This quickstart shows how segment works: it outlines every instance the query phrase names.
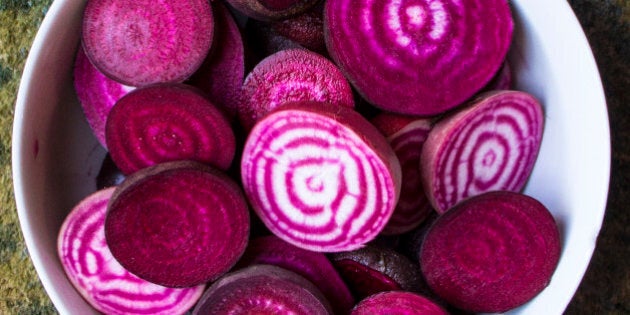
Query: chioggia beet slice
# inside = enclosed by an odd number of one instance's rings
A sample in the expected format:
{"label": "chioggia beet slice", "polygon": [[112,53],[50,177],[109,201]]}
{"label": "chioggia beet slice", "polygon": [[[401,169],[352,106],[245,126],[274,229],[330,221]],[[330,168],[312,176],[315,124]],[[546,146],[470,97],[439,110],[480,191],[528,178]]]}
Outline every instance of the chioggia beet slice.
{"label": "chioggia beet slice", "polygon": [[317,287],[301,276],[288,270],[272,265],[254,265],[249,267],[229,273],[212,284],[205,292],[193,311],[193,315],[218,315],[241,314],[284,314],[307,315],[324,315],[333,314],[329,304]]}
{"label": "chioggia beet slice", "polygon": [[90,305],[100,312],[107,314],[162,314],[166,315],[183,314],[195,304],[201,296],[204,289],[203,285],[182,289],[164,287],[141,279],[124,269],[112,255],[105,240],[104,225],[108,201],[114,192],[114,188],[108,188],[92,193],[77,204],[66,218],[59,232],[58,241],[58,254],[64,269],[71,283]]}
{"label": "chioggia beet slice", "polygon": [[106,239],[113,255],[127,270],[148,281],[171,287],[189,287],[215,280],[234,266],[245,250],[248,240],[250,227],[248,205],[238,184],[218,170],[194,161],[178,161],[159,164],[139,171],[128,177],[116,190],[109,203],[105,227]]}
{"label": "chioggia beet slice", "polygon": [[488,191],[501,190],[520,191],[524,186],[534,166],[542,140],[544,120],[542,105],[531,94],[518,91],[493,91],[481,95],[465,108],[444,118],[433,127],[423,147],[421,158],[421,171],[425,192],[436,212],[442,213],[463,199]]}
{"label": "chioggia beet slice", "polygon": [[350,108],[323,103],[298,102],[288,104],[276,109],[259,121],[248,136],[241,161],[241,177],[245,192],[254,210],[272,233],[293,245],[306,249],[323,252],[336,252],[357,249],[377,236],[390,218],[400,194],[401,174],[399,162],[384,136],[364,118]]}
{"label": "chioggia beet slice", "polygon": [[461,104],[486,85],[502,64],[510,45],[513,28],[513,21],[508,2],[504,0],[473,0],[465,1],[443,0],[390,0],[378,1],[328,0],[325,5],[324,20],[324,32],[329,53],[344,72],[357,90],[367,101],[387,111],[418,115],[433,115],[444,112]]}
{"label": "chioggia beet slice", "polygon": [[83,48],[79,48],[76,55],[73,74],[75,91],[80,102],[86,119],[96,138],[104,148],[107,148],[105,136],[105,126],[107,117],[111,109],[119,99],[135,88],[133,87],[124,85],[107,77],[95,67],[94,67],[85,54]]}
{"label": "chioggia beet slice", "polygon": [[438,218],[428,231],[419,254],[422,271],[429,285],[438,296],[456,307],[475,312],[503,312],[516,307],[530,300],[547,286],[559,260],[561,246],[559,232],[553,217],[546,207],[534,198],[519,193],[503,191],[495,191],[482,194],[465,200]]}
{"label": "chioggia beet slice", "polygon": [[382,232],[384,234],[401,234],[412,230],[423,222],[433,210],[423,190],[419,164],[423,145],[426,140],[431,129],[431,121],[427,119],[389,113],[381,113],[370,121],[384,133],[397,156],[400,162],[402,170],[402,187],[400,199],[392,216]]}
{"label": "chioggia beet slice", "polygon": [[106,139],[111,157],[124,174],[130,174],[141,169],[158,163],[179,160],[193,160],[212,165],[224,170],[230,166],[235,155],[236,145],[235,135],[228,121],[222,112],[196,88],[182,84],[157,84],[136,89],[119,100],[109,114],[106,126]]}
{"label": "chioggia beet slice", "polygon": [[204,60],[212,44],[214,25],[214,20],[209,0],[167,0],[158,2],[150,0],[88,0],[83,16],[82,33],[83,45],[89,58],[98,69],[111,78],[124,84],[134,86],[142,86],[154,83],[167,82],[182,82],[194,73]]}
{"label": "chioggia beet slice", "polygon": [[328,258],[322,253],[302,249],[290,244],[275,236],[271,235],[257,238],[250,241],[248,247],[242,257],[239,261],[238,265],[246,266],[256,264],[268,264],[277,266],[294,272],[304,277],[318,287],[331,304],[335,314],[347,314],[354,305],[354,299],[350,291]]}
{"label": "chioggia beet slice", "polygon": [[238,11],[243,14],[254,19],[262,21],[268,21],[285,19],[290,17],[307,11],[319,2],[319,0],[225,0]]}
{"label": "chioggia beet slice", "polygon": [[449,315],[446,311],[437,304],[425,297],[416,293],[401,291],[389,291],[372,295],[358,303],[352,311],[350,315],[365,315],[386,314],[409,315]]}
{"label": "chioggia beet slice", "polygon": [[241,102],[239,106],[239,117],[242,125],[249,130],[262,117],[271,110],[287,102],[296,101],[310,101],[325,102],[348,107],[354,107],[354,101],[352,91],[348,82],[341,72],[331,61],[316,53],[305,49],[288,49],[276,53],[264,59],[248,74],[242,87]]}

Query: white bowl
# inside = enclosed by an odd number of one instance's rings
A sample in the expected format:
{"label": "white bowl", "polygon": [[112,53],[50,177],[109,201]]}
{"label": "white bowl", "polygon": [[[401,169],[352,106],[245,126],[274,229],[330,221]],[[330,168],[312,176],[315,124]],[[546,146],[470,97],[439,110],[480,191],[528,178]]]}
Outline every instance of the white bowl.
{"label": "white bowl", "polygon": [[[534,94],[544,103],[546,114],[546,127],[540,155],[525,193],[537,198],[551,210],[560,225],[563,247],[561,260],[549,286],[533,300],[509,313],[514,314],[561,314],[575,293],[592,255],[605,210],[610,170],[610,140],[606,104],[598,72],[590,48],[579,24],[565,0],[512,0],[517,29],[509,58],[514,68],[516,88]],[[81,14],[86,0],[56,0],[51,6],[36,37],[26,63],[18,95],[14,121],[12,157],[15,195],[20,223],[31,258],[46,291],[61,314],[87,314],[95,312],[74,289],[66,277],[57,257],[56,240],[61,223],[74,204],[96,188],[94,180],[105,152],[92,135],[84,119],[73,88],[72,73],[73,58],[79,43]]]}

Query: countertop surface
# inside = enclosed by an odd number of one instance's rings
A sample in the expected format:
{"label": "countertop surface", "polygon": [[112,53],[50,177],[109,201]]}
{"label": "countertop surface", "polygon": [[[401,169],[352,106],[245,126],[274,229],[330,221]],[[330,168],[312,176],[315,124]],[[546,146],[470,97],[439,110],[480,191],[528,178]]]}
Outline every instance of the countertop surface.
{"label": "countertop surface", "polygon": [[[630,200],[630,0],[569,0],[570,4],[574,10],[592,47],[604,85],[611,128],[612,154],[612,167],[609,197],[605,217],[593,258],[577,292],[566,310],[566,314],[630,314],[630,214],[629,209]],[[0,0],[0,254],[0,314],[56,314],[55,309],[44,291],[31,263],[20,231],[12,188],[11,161],[11,134],[16,95],[25,60],[37,30],[52,0]]]}

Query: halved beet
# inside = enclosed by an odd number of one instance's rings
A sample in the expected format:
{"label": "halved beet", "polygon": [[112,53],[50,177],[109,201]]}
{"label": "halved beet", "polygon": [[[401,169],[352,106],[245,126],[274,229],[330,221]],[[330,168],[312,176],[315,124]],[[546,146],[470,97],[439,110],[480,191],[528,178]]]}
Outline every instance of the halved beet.
{"label": "halved beet", "polygon": [[75,206],[65,220],[60,229],[57,243],[59,258],[69,280],[86,301],[97,310],[106,314],[183,314],[196,303],[204,291],[204,285],[180,289],[163,287],[143,280],[125,270],[112,255],[105,240],[104,224],[108,202],[114,191],[114,187],[97,191],[86,197]]}
{"label": "halved beet", "polygon": [[341,72],[331,61],[320,55],[305,49],[290,49],[278,52],[262,60],[246,77],[241,92],[241,102],[239,106],[239,117],[242,124],[248,130],[262,117],[271,110],[287,102],[296,101],[311,101],[324,102],[354,108],[354,102],[351,87]]}
{"label": "halved beet", "polygon": [[350,81],[367,101],[387,111],[419,115],[434,115],[455,107],[468,99],[486,85],[500,67],[510,46],[513,28],[513,22],[508,2],[504,0],[433,1],[427,0],[409,0],[368,2],[349,0],[328,0],[325,7],[324,26],[326,42],[330,55],[345,73]]}
{"label": "halved beet", "polygon": [[432,205],[438,213],[442,213],[463,199],[485,192],[495,190],[521,191],[534,167],[542,139],[544,120],[542,106],[531,94],[518,91],[493,91],[481,95],[465,108],[444,118],[435,125],[424,145],[421,157],[421,169],[424,190]]}
{"label": "halved beet", "polygon": [[157,2],[150,0],[89,0],[83,14],[82,40],[87,56],[98,69],[111,78],[126,85],[139,86],[162,82],[181,82],[194,73],[204,60],[212,44],[214,25],[214,21],[210,4],[207,0],[166,0]]}
{"label": "halved beet", "polygon": [[75,91],[80,102],[86,119],[96,138],[104,148],[107,148],[105,137],[105,128],[107,116],[114,105],[119,99],[135,88],[133,87],[124,85],[107,77],[95,67],[94,67],[85,54],[83,48],[79,47],[76,55],[73,75]]}
{"label": "halved beet", "polygon": [[224,114],[197,89],[183,84],[158,84],[136,89],[119,100],[109,114],[106,126],[106,141],[112,158],[123,173],[129,174],[141,169],[158,163],[179,160],[194,160],[212,165],[224,170],[230,166],[234,157],[236,148],[234,133]]}
{"label": "halved beet", "polygon": [[321,54],[327,54],[323,30],[323,5],[318,5],[318,6],[304,13],[284,20],[272,22],[271,27],[278,35],[283,36],[297,43],[303,47],[318,53]]}
{"label": "halved beet", "polygon": [[560,254],[560,236],[555,220],[545,206],[533,198],[519,193],[501,191],[482,194],[463,201],[437,219],[427,233],[419,255],[422,271],[429,285],[437,295],[456,307],[475,312],[504,312],[530,300],[547,286],[556,267]]}
{"label": "halved beet", "polygon": [[323,103],[307,102],[288,103],[273,111],[258,122],[251,132],[246,142],[241,163],[242,184],[253,208],[268,228],[279,237],[296,246],[314,251],[333,252],[357,249],[377,236],[390,218],[399,197],[401,181],[400,164],[384,136],[364,118],[350,108]]}
{"label": "halved beet", "polygon": [[254,19],[262,21],[268,21],[284,19],[307,11],[319,2],[319,0],[225,0],[238,11],[243,14]]}
{"label": "halved beet", "polygon": [[399,291],[391,291],[375,294],[359,302],[352,311],[350,315],[364,315],[387,314],[414,315],[447,315],[448,313],[437,304],[425,297],[411,292]]}
{"label": "halved beet", "polygon": [[249,213],[247,203],[237,183],[216,169],[193,161],[179,161],[159,164],[139,171],[128,177],[116,190],[109,204],[105,227],[106,240],[115,258],[129,271],[146,280],[169,287],[189,287],[215,280],[234,266],[246,248],[249,235]]}
{"label": "halved beet", "polygon": [[392,216],[382,233],[387,234],[401,234],[412,230],[423,222],[433,210],[422,188],[422,177],[420,173],[420,158],[423,145],[427,138],[432,125],[430,120],[409,116],[386,113],[381,113],[370,121],[386,135],[388,140],[399,160],[402,168],[402,187],[400,199]]}
{"label": "halved beet", "polygon": [[276,266],[268,265],[255,265],[229,273],[212,284],[204,294],[193,311],[193,315],[261,314],[325,315],[333,314],[329,304],[317,287],[304,278],[293,272]]}
{"label": "halved beet", "polygon": [[268,264],[277,266],[294,272],[304,277],[320,289],[332,306],[335,314],[347,314],[354,305],[354,299],[349,289],[326,256],[322,253],[302,249],[290,244],[275,236],[271,235],[251,240],[238,265],[246,266],[256,264]]}

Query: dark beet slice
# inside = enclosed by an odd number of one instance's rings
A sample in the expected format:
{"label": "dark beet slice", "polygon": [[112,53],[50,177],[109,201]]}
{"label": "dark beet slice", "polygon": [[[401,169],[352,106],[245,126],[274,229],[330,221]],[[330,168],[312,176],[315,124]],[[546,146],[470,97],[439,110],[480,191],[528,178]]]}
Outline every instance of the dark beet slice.
{"label": "dark beet slice", "polygon": [[413,0],[366,2],[350,0],[328,0],[325,7],[324,20],[324,30],[329,54],[346,74],[350,81],[367,101],[387,111],[418,115],[433,115],[444,112],[461,104],[486,85],[501,66],[510,45],[513,28],[513,22],[508,2],[504,0],[435,1],[423,0]]}
{"label": "dark beet slice", "polygon": [[327,54],[323,29],[323,6],[317,6],[320,8],[315,8],[297,16],[271,23],[271,27],[277,34],[295,42],[303,47],[318,53],[321,54]]}
{"label": "dark beet slice", "polygon": [[332,62],[319,54],[303,49],[292,49],[281,51],[270,56],[261,61],[246,77],[242,88],[241,101],[239,108],[239,118],[242,125],[249,130],[258,120],[271,110],[287,102],[296,101],[310,101],[325,102],[341,106],[354,107],[354,102],[351,88],[344,76]]}
{"label": "dark beet slice", "polygon": [[363,300],[352,310],[351,315],[364,315],[387,314],[412,315],[447,315],[448,313],[437,304],[425,297],[414,293],[401,291],[390,291],[373,295]]}
{"label": "dark beet slice", "polygon": [[275,235],[296,246],[314,251],[335,252],[356,249],[375,238],[391,216],[399,196],[401,175],[399,162],[383,135],[364,118],[350,108],[322,103],[299,102],[287,104],[276,109],[259,121],[251,132],[246,142],[241,163],[241,176],[244,189],[253,208],[265,224]]}
{"label": "dark beet slice", "polygon": [[315,252],[302,249],[288,243],[277,237],[272,235],[251,240],[243,256],[239,262],[239,265],[268,264],[277,266],[294,272],[304,277],[318,287],[331,304],[335,314],[347,314],[354,305],[354,300],[350,291],[326,256],[322,253]]}
{"label": "dark beet slice", "polygon": [[227,0],[228,3],[241,13],[256,20],[267,21],[285,19],[290,17],[307,11],[318,3],[320,0]]}
{"label": "dark beet slice", "polygon": [[109,187],[118,185],[123,182],[126,176],[119,169],[111,158],[110,154],[108,152],[102,161],[101,167],[98,174],[96,178],[96,185],[97,189],[101,189]]}
{"label": "dark beet slice", "polygon": [[194,73],[204,60],[212,44],[214,21],[210,4],[207,0],[167,0],[158,2],[149,0],[92,0],[87,2],[83,17],[82,32],[83,45],[89,58],[98,69],[111,78],[126,85],[141,86],[161,82],[181,82]]}
{"label": "dark beet slice", "polygon": [[463,201],[438,218],[427,233],[419,255],[422,271],[429,285],[437,295],[451,304],[462,309],[477,312],[504,312],[529,301],[547,286],[556,267],[560,254],[560,239],[559,232],[553,217],[543,204],[530,197],[519,193],[501,191],[482,194]]}
{"label": "dark beet slice", "polygon": [[128,177],[117,189],[109,204],[105,228],[106,239],[113,255],[127,270],[146,280],[169,287],[188,287],[212,281],[228,271],[238,260],[246,248],[249,234],[249,213],[246,201],[237,183],[214,168],[192,161],[179,161],[159,164],[139,171]]}
{"label": "dark beet slice", "polygon": [[421,158],[421,169],[424,190],[432,205],[438,213],[442,213],[461,200],[487,191],[500,190],[520,191],[525,184],[534,166],[542,140],[544,120],[542,106],[531,94],[518,91],[494,91],[483,94],[466,107],[445,117],[434,126],[423,147]]}
{"label": "dark beet slice", "polygon": [[322,315],[333,314],[328,302],[317,288],[307,280],[295,273],[279,267],[270,265],[255,265],[250,267],[229,273],[212,284],[206,291],[193,311],[193,315],[254,314],[284,314],[307,315]]}
{"label": "dark beet slice", "polygon": [[183,314],[196,303],[204,291],[204,285],[180,289],[163,287],[143,280],[125,270],[112,255],[105,241],[104,224],[108,202],[114,191],[114,187],[97,191],[86,197],[76,205],[66,218],[60,229],[58,239],[58,256],[69,280],[86,301],[98,311],[107,314],[161,314],[166,315]]}
{"label": "dark beet slice", "polygon": [[194,160],[212,165],[224,170],[231,165],[236,149],[235,136],[229,123],[221,111],[197,89],[183,84],[159,84],[136,89],[119,100],[109,114],[106,127],[106,139],[112,159],[124,174],[129,174],[148,166],[163,162],[179,160]]}

